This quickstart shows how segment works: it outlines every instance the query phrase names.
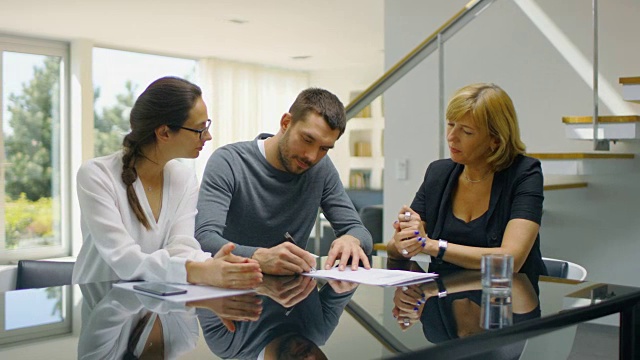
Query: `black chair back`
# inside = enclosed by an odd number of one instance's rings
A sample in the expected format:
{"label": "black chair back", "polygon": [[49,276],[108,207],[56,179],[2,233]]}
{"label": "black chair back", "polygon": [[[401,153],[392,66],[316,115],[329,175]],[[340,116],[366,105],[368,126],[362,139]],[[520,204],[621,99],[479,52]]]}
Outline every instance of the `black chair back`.
{"label": "black chair back", "polygon": [[55,286],[70,285],[71,283],[74,262],[33,260],[21,260],[18,262],[16,286],[16,290],[23,289],[42,288]]}
{"label": "black chair back", "polygon": [[383,243],[383,231],[382,227],[383,219],[383,205],[370,205],[362,208],[359,213],[361,220],[363,224],[372,235],[373,243]]}
{"label": "black chair back", "polygon": [[543,259],[548,272],[548,275],[553,277],[566,278],[568,277],[568,273],[569,265],[566,261],[551,259]]}

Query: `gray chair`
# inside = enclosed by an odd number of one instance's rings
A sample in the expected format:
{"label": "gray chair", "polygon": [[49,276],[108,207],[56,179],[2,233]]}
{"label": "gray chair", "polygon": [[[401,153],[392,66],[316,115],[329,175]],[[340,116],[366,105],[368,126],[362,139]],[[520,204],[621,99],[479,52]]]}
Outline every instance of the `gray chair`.
{"label": "gray chair", "polygon": [[18,262],[16,286],[16,290],[25,289],[40,288],[67,285],[71,284],[73,268],[75,263],[67,261],[54,261],[32,260],[21,260]]}
{"label": "gray chair", "polygon": [[548,275],[554,277],[584,281],[587,275],[587,270],[580,265],[575,263],[563,260],[556,259],[543,257],[543,260],[548,271]]}
{"label": "gray chair", "polygon": [[363,224],[371,234],[374,244],[379,243],[383,243],[383,228],[382,224],[383,220],[383,205],[370,205],[362,208],[359,213],[361,220]]}

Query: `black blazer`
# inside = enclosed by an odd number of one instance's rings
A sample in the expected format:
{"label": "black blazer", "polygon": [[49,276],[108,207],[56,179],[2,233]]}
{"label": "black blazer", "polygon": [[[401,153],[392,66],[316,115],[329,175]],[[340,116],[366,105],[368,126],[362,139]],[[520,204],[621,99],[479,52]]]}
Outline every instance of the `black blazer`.
{"label": "black blazer", "polygon": [[[473,245],[481,247],[500,247],[507,224],[511,219],[518,218],[530,220],[540,224],[542,215],[543,193],[543,179],[540,162],[536,159],[525,156],[520,154],[509,167],[495,174],[493,181],[485,231],[486,242]],[[464,166],[456,163],[449,159],[433,161],[429,166],[425,174],[424,180],[411,204],[411,208],[418,213],[426,224],[427,235],[432,239],[447,238],[442,236],[445,217],[447,211],[451,211],[452,195]],[[532,283],[537,283],[538,276],[547,274],[540,251],[540,239],[538,234],[534,244],[525,262],[519,272],[526,273]],[[458,267],[445,262],[440,265],[431,262],[430,271],[435,271]],[[456,239],[448,239],[454,243]]]}

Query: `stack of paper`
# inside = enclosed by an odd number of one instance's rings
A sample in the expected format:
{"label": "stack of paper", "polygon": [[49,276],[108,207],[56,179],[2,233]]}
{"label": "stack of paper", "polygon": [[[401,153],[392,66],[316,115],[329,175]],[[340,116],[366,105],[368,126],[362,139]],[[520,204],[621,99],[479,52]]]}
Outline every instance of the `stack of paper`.
{"label": "stack of paper", "polygon": [[342,272],[336,267],[329,270],[319,270],[303,273],[303,275],[316,278],[332,279],[359,283],[363,284],[383,286],[399,286],[428,281],[438,276],[434,273],[422,273],[399,270],[377,269],[372,268],[368,270],[362,267],[355,271],[348,267]]}

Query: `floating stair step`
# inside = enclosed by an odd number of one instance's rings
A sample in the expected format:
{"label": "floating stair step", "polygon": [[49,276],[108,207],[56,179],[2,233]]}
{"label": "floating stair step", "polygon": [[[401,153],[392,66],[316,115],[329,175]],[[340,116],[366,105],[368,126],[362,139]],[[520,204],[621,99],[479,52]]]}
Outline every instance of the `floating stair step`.
{"label": "floating stair step", "polygon": [[545,178],[551,175],[580,175],[628,173],[628,172],[637,171],[638,163],[634,154],[618,153],[528,153],[527,155],[538,159],[541,161],[543,173]]}
{"label": "floating stair step", "polygon": [[544,191],[560,190],[582,188],[586,188],[588,185],[587,181],[584,180],[582,176],[574,175],[557,175],[549,174],[551,175],[544,174]]}
{"label": "floating stair step", "polygon": [[[640,116],[636,115],[624,115],[620,116],[598,116],[598,139],[625,140],[636,139],[640,139]],[[567,138],[583,140],[593,140],[593,116],[566,116],[561,119],[565,125],[565,131]]]}
{"label": "floating stair step", "polygon": [[622,77],[618,80],[623,86],[623,98],[625,101],[629,101],[633,102],[640,103],[640,77]]}

